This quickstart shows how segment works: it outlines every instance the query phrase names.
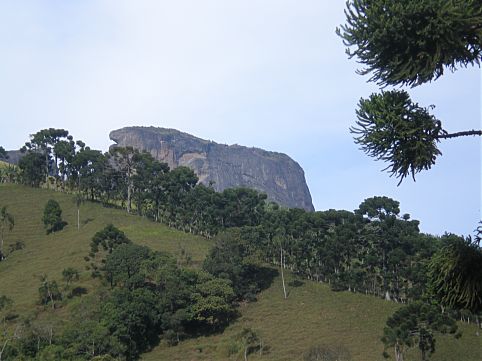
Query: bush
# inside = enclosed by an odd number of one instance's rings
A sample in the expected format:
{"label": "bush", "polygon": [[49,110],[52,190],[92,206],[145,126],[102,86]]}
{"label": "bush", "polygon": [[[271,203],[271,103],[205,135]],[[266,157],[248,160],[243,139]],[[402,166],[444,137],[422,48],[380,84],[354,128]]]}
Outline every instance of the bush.
{"label": "bush", "polygon": [[44,213],[42,219],[44,224],[47,229],[47,234],[58,231],[62,230],[68,222],[62,221],[62,211],[58,202],[52,199],[50,199],[47,203],[44,209]]}

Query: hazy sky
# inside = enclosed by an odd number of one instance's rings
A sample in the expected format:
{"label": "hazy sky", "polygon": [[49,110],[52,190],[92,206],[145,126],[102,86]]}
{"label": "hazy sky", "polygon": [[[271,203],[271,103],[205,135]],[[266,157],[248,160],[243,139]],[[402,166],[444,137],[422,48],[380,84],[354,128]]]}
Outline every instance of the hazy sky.
{"label": "hazy sky", "polygon": [[[470,235],[481,217],[481,141],[477,138],[448,140],[439,145],[443,153],[433,169],[419,175],[416,184],[407,179],[399,188],[397,180],[382,172],[385,164],[373,161],[358,150],[347,130],[355,121],[354,110],[360,97],[366,97],[378,89],[364,77],[355,74],[357,62],[347,59],[341,41],[335,34],[335,27],[344,22],[344,1],[278,0],[246,0],[106,1],[96,0],[42,1],[2,0],[0,7],[0,144],[9,149],[18,149],[28,139],[28,135],[47,127],[66,128],[77,139],[81,139],[93,148],[108,150],[110,130],[130,125],[170,127],[221,143],[248,145],[286,153],[302,165],[317,211],[331,208],[353,210],[366,198],[376,195],[385,195],[401,201],[401,211],[419,220],[423,231],[438,234],[447,231]],[[469,68],[447,75],[433,83],[409,90],[414,100],[425,106],[436,105],[434,112],[449,132],[481,127],[481,73],[479,68]]]}

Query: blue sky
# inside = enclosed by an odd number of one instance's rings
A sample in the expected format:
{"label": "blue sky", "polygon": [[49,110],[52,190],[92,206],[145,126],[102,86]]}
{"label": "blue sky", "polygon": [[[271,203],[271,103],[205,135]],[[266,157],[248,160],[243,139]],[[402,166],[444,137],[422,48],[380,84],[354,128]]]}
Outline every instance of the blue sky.
{"label": "blue sky", "polygon": [[[108,136],[110,130],[130,125],[170,127],[222,143],[247,145],[287,153],[302,165],[317,210],[333,208],[353,210],[366,198],[376,195],[386,195],[400,201],[402,211],[420,220],[422,231],[438,234],[448,231],[461,234],[471,234],[481,216],[481,141],[477,138],[454,139],[439,144],[443,153],[432,170],[418,175],[416,184],[408,179],[397,188],[397,180],[382,172],[385,165],[365,156],[353,142],[348,130],[355,120],[355,107],[360,97],[366,97],[378,89],[365,78],[356,74],[357,62],[347,59],[340,39],[334,34],[335,27],[344,22],[344,2],[300,0],[265,0],[87,1],[33,1],[5,0],[0,3],[0,126],[0,144],[8,149],[17,149],[37,130],[49,127],[64,128],[93,147],[106,150],[110,143]],[[433,83],[409,90],[414,100],[425,106],[436,104],[434,112],[448,131],[481,129],[481,73],[479,68],[468,68],[446,75]]]}

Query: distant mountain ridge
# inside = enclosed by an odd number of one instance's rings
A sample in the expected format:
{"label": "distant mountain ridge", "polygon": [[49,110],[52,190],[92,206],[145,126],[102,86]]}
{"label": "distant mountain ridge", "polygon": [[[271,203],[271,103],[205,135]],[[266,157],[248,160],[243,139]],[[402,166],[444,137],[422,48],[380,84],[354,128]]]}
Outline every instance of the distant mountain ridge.
{"label": "distant mountain ridge", "polygon": [[110,132],[109,136],[116,146],[130,146],[136,149],[149,152],[153,157],[162,162],[166,162],[171,169],[180,166],[186,166],[192,169],[198,176],[201,183],[206,184],[212,183],[215,191],[221,191],[227,188],[238,187],[247,187],[266,193],[269,199],[278,203],[282,206],[293,208],[300,208],[310,211],[314,211],[311,196],[305,179],[304,172],[298,163],[285,154],[237,145],[225,145],[202,139],[186,133],[173,129],[150,127],[126,127]]}

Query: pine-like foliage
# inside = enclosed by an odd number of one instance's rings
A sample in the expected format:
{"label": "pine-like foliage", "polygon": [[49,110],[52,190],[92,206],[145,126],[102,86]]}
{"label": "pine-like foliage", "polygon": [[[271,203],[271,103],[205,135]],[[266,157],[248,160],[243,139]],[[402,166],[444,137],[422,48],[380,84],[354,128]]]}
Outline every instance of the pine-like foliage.
{"label": "pine-like foliage", "polygon": [[430,268],[431,292],[444,304],[454,308],[467,309],[475,313],[482,312],[482,251],[479,246],[466,240],[460,239],[454,239],[449,242],[435,254],[430,263]]}
{"label": "pine-like foliage", "polygon": [[429,109],[421,107],[416,103],[412,102],[409,95],[406,91],[393,90],[371,95],[368,99],[360,99],[356,113],[358,120],[355,127],[351,127],[350,131],[355,135],[355,141],[367,155],[388,162],[389,166],[383,170],[389,169],[390,173],[400,178],[400,182],[410,174],[415,181],[415,174],[425,169],[430,169],[435,162],[437,156],[442,154],[437,147],[438,138],[446,133],[441,126],[441,122],[429,113]]}
{"label": "pine-like foliage", "polygon": [[443,74],[446,67],[454,71],[457,66],[480,64],[482,53],[482,4],[480,0],[407,0],[403,1],[393,0],[347,0],[346,16],[348,22],[336,31],[343,38],[349,57],[357,57],[360,63],[366,67],[358,72],[364,75],[371,73],[371,80],[381,85],[408,85],[415,86],[436,79]]}

